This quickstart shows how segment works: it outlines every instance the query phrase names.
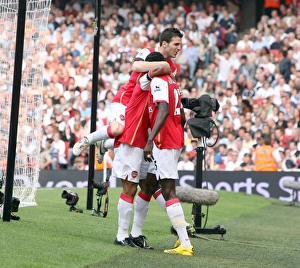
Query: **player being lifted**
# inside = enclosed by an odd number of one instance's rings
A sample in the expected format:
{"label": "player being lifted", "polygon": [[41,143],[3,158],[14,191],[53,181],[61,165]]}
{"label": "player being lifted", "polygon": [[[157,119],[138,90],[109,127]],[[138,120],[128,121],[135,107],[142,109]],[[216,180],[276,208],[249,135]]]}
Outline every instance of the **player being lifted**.
{"label": "player being lifted", "polygon": [[[125,109],[127,104],[131,97],[133,89],[144,72],[148,72],[149,79],[151,76],[161,74],[170,74],[171,72],[176,76],[176,64],[170,59],[176,57],[181,48],[181,42],[182,34],[177,28],[166,28],[160,35],[159,39],[160,41],[160,45],[157,49],[149,48],[142,49],[137,55],[132,66],[133,71],[127,84],[119,89],[112,102],[111,106],[112,110],[111,117],[111,121],[110,125],[106,125],[87,135],[76,143],[73,148],[73,154],[76,156],[80,155],[82,152],[92,144],[95,144],[97,148],[97,157],[98,163],[102,163],[104,154],[109,148],[113,148],[114,138],[122,134],[124,129],[125,121]],[[145,58],[156,49],[161,53],[162,53],[166,61],[160,62],[145,62]],[[161,67],[156,74],[149,72],[154,67]],[[173,38],[177,36],[181,38],[179,39]]]}

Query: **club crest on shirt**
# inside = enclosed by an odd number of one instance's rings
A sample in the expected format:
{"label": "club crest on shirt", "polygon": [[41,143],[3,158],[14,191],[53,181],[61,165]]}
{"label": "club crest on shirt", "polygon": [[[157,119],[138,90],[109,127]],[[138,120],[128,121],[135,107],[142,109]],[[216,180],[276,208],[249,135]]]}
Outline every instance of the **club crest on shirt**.
{"label": "club crest on shirt", "polygon": [[138,172],[136,171],[132,171],[132,175],[131,173],[132,178],[136,178],[138,174]]}
{"label": "club crest on shirt", "polygon": [[121,114],[120,116],[120,120],[123,121],[125,120],[125,116]]}

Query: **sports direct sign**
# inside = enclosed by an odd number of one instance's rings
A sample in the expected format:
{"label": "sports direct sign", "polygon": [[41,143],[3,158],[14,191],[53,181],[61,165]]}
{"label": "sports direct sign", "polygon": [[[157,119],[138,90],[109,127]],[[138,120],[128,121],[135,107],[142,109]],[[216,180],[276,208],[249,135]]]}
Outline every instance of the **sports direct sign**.
{"label": "sports direct sign", "polygon": [[[249,194],[255,194],[267,197],[277,198],[283,201],[291,201],[292,190],[288,189],[283,186],[283,181],[287,180],[300,182],[300,172],[261,172],[225,171],[207,171],[203,173],[202,188],[207,188],[211,190],[223,190],[237,192],[241,192]],[[88,171],[66,170],[46,170],[40,172],[38,186],[51,188],[52,187],[64,187],[69,188],[76,187],[81,188],[87,186]],[[196,187],[196,172],[179,171],[179,179],[176,184],[185,187]],[[121,187],[121,181],[111,176],[110,179],[110,188]],[[102,182],[103,180],[103,171],[95,171],[95,181]],[[297,201],[300,202],[300,195],[297,196]]]}

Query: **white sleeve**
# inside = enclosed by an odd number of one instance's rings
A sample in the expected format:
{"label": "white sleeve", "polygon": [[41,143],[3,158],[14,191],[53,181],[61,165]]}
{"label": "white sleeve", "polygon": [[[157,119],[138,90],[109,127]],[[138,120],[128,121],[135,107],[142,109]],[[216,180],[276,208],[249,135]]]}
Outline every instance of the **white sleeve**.
{"label": "white sleeve", "polygon": [[140,79],[139,81],[141,89],[145,91],[149,90],[149,86],[151,81],[148,80],[147,75],[148,74],[144,74]]}
{"label": "white sleeve", "polygon": [[135,60],[140,60],[145,61],[146,57],[151,53],[149,49],[145,48],[143,49],[141,49],[138,53],[135,58]]}
{"label": "white sleeve", "polygon": [[282,161],[280,154],[278,150],[274,150],[272,154],[274,158],[277,163]]}
{"label": "white sleeve", "polygon": [[151,93],[153,96],[153,101],[154,103],[159,102],[165,102],[169,103],[168,86],[168,82],[160,78],[156,77],[154,77],[151,82],[150,87],[151,85]]}

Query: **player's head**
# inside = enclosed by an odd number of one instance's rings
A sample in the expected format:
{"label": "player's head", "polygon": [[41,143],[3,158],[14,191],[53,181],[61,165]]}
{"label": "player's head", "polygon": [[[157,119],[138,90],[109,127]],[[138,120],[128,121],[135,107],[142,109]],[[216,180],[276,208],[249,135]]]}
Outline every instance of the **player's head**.
{"label": "player's head", "polygon": [[181,31],[176,28],[167,28],[160,34],[159,38],[160,46],[160,50],[166,59],[167,58],[175,58],[181,49],[182,47],[182,39],[183,35]]}
{"label": "player's head", "polygon": [[160,34],[159,38],[160,46],[164,45],[163,44],[163,42],[170,43],[173,37],[179,37],[181,39],[183,36],[182,32],[176,28],[167,28]]}
{"label": "player's head", "polygon": [[163,55],[159,52],[154,52],[150,53],[146,58],[145,61],[151,62],[160,61],[165,61],[165,59]]}

